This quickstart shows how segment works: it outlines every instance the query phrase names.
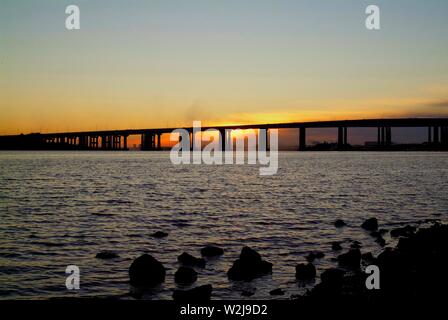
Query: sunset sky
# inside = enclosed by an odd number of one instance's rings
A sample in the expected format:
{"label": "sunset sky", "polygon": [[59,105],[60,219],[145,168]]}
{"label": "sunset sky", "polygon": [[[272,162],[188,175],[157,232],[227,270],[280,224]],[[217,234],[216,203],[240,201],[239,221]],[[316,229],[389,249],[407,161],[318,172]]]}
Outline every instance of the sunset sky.
{"label": "sunset sky", "polygon": [[[378,1],[322,0],[215,0],[136,0],[124,1],[112,0],[28,1],[0,0],[0,134],[159,127],[191,125],[193,120],[200,120],[207,125],[382,117],[413,116],[448,116],[448,0],[415,1],[411,0]],[[381,31],[368,31],[365,27],[365,7],[373,3],[381,8]],[[65,7],[71,4],[79,5],[81,12],[81,30],[69,31],[65,29]]]}

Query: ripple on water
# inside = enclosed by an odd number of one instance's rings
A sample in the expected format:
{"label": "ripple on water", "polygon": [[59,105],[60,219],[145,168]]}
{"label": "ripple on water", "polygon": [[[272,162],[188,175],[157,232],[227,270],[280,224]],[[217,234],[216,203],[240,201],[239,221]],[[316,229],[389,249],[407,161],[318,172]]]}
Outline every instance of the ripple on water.
{"label": "ripple on water", "polygon": [[[381,248],[370,235],[359,227],[366,217],[377,217],[381,228],[389,229],[406,223],[431,222],[427,219],[447,220],[448,204],[445,191],[448,186],[448,155],[441,153],[281,153],[279,174],[272,177],[259,177],[257,166],[171,166],[168,153],[38,152],[0,152],[0,159],[0,284],[0,299],[61,297],[65,295],[65,267],[73,263],[81,267],[83,288],[76,296],[111,296],[129,299],[128,268],[133,259],[145,252],[151,253],[167,267],[167,278],[163,285],[143,294],[145,299],[171,299],[172,290],[179,287],[172,280],[178,267],[177,256],[184,251],[199,257],[202,246],[213,244],[224,248],[225,254],[217,259],[207,259],[206,267],[198,270],[198,285],[212,283],[214,299],[271,299],[269,291],[281,287],[286,293],[281,299],[303,292],[315,284],[295,281],[295,264],[304,262],[311,251],[323,251],[326,257],[315,261],[318,272],[335,265],[334,257],[348,249],[354,240],[361,242],[363,252],[379,253]],[[225,274],[245,244],[259,251],[263,258],[274,263],[273,274],[248,283],[229,281]],[[103,262],[94,256],[103,249],[118,252],[120,258]],[[338,253],[331,251],[331,243],[339,240],[344,250]],[[168,238],[159,239],[149,236],[156,231],[169,232]],[[349,226],[337,230],[333,224],[336,219],[343,219]],[[385,235],[387,244],[393,244],[395,240]],[[251,292],[252,296],[241,296],[242,291]]]}

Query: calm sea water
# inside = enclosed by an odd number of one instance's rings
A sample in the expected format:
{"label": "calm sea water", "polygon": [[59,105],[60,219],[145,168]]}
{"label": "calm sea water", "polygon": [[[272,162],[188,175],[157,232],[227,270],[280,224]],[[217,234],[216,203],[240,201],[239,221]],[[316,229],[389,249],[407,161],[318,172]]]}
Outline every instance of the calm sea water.
{"label": "calm sea water", "polygon": [[[341,240],[346,251],[352,240],[361,241],[364,251],[380,252],[381,248],[359,226],[365,218],[378,217],[381,227],[389,229],[401,224],[412,223],[431,218],[448,220],[448,153],[325,153],[280,153],[278,175],[261,178],[257,166],[243,165],[223,166],[190,165],[172,166],[167,152],[0,152],[0,299],[68,297],[125,297],[129,291],[128,269],[133,259],[145,252],[152,254],[167,267],[166,283],[145,294],[146,299],[171,299],[172,290],[178,287],[173,280],[177,266],[177,256],[184,251],[200,257],[199,249],[208,243],[224,247],[225,253],[221,258],[209,261],[205,269],[199,269],[198,281],[195,285],[212,283],[214,299],[241,299],[241,291],[256,288],[255,299],[270,299],[269,290],[281,287],[287,292],[281,299],[305,292],[312,284],[297,283],[295,279],[295,264],[305,261],[305,256],[312,250],[322,250],[327,256],[315,262],[319,272],[335,264],[330,242]],[[274,263],[273,274],[248,283],[228,281],[226,272],[237,257],[243,245],[248,245],[259,251],[265,259]],[[74,292],[65,290],[65,267],[73,263],[81,268],[81,290]],[[103,249],[118,252],[120,258],[107,261],[96,259],[95,254]],[[163,239],[152,238],[150,234],[158,230],[167,231],[169,236]],[[350,226],[337,230],[333,225],[334,220],[341,218]],[[390,238],[386,237],[388,244],[394,244]]]}

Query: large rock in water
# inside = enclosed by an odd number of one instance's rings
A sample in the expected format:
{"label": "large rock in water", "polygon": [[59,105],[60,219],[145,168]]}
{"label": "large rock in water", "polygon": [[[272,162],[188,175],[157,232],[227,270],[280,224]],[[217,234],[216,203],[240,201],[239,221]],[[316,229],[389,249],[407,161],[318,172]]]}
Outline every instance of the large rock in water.
{"label": "large rock in water", "polygon": [[143,254],[143,255],[135,259],[132,263],[129,269],[130,284],[135,287],[151,287],[159,284],[164,282],[166,273],[164,266],[157,260],[149,254]]}
{"label": "large rock in water", "polygon": [[345,253],[340,255],[336,258],[341,266],[357,269],[360,267],[361,257],[361,253],[359,249],[352,249]]}
{"label": "large rock in water", "polygon": [[212,245],[209,245],[201,249],[201,255],[205,257],[212,257],[219,256],[224,254],[224,250],[223,249]]}
{"label": "large rock in water", "polygon": [[406,226],[401,228],[392,229],[390,233],[392,237],[396,238],[397,237],[409,237],[415,234],[416,229],[417,228],[409,225]]}
{"label": "large rock in water", "polygon": [[96,254],[96,256],[97,259],[106,259],[104,260],[110,259],[114,259],[119,257],[120,256],[116,253],[111,251],[102,251]]}
{"label": "large rock in water", "polygon": [[178,261],[184,265],[189,266],[194,266],[202,268],[204,268],[206,263],[205,259],[201,258],[197,258],[185,252],[182,253],[182,254],[178,256]]}
{"label": "large rock in water", "polygon": [[316,259],[320,259],[324,257],[326,255],[323,252],[319,251],[312,251],[314,252],[310,252],[306,258],[306,259],[308,262],[312,262]]}
{"label": "large rock in water", "polygon": [[342,250],[342,246],[341,246],[340,242],[333,242],[332,245],[332,250],[334,251],[338,251]]}
{"label": "large rock in water", "polygon": [[244,247],[241,252],[240,258],[235,261],[232,266],[227,273],[229,279],[240,281],[238,280],[250,281],[256,278],[267,274],[272,273],[272,263],[262,260],[261,255],[254,250],[248,247]]}
{"label": "large rock in water", "polygon": [[339,219],[334,222],[334,226],[337,228],[341,228],[347,225],[342,219]]}
{"label": "large rock in water", "polygon": [[175,276],[175,282],[178,283],[185,284],[189,284],[195,282],[197,279],[197,275],[196,271],[191,268],[187,267],[181,267],[176,271]]}
{"label": "large rock in water", "polygon": [[213,290],[212,285],[204,285],[188,290],[174,290],[174,291],[172,296],[175,301],[193,301],[197,302],[206,301],[210,300],[212,291]]}
{"label": "large rock in water", "polygon": [[336,287],[340,286],[342,284],[345,273],[344,271],[336,268],[332,268],[332,269],[325,270],[321,275],[321,280],[324,284],[329,286]]}
{"label": "large rock in water", "polygon": [[307,263],[309,264],[298,264],[296,267],[296,278],[299,280],[303,280],[314,279],[316,275],[316,270],[315,266],[311,263]]}
{"label": "large rock in water", "polygon": [[371,218],[366,220],[362,223],[361,227],[366,230],[370,231],[374,231],[378,229],[378,222],[376,218]]}

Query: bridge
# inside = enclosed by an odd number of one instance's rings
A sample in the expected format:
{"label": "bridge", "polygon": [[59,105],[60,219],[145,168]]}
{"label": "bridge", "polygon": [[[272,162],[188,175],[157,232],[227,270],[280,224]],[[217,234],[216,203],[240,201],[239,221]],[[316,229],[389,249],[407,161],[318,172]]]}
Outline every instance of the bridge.
{"label": "bridge", "polygon": [[[54,133],[35,133],[15,135],[0,136],[0,150],[50,150],[54,149],[61,150],[128,150],[127,138],[131,135],[141,135],[141,150],[161,150],[161,134],[171,133],[174,129],[184,129],[192,133],[194,127],[183,127],[181,128],[155,128],[74,132]],[[225,137],[224,130],[252,129],[299,129],[299,150],[306,150],[306,130],[313,128],[338,128],[337,143],[338,149],[343,150],[349,145],[347,132],[347,128],[377,128],[377,146],[386,148],[392,144],[392,128],[417,127],[424,127],[428,129],[427,141],[428,145],[448,148],[448,118],[393,118],[391,119],[370,119],[298,122],[266,124],[233,125],[225,126],[202,127],[201,131],[216,129]]]}

